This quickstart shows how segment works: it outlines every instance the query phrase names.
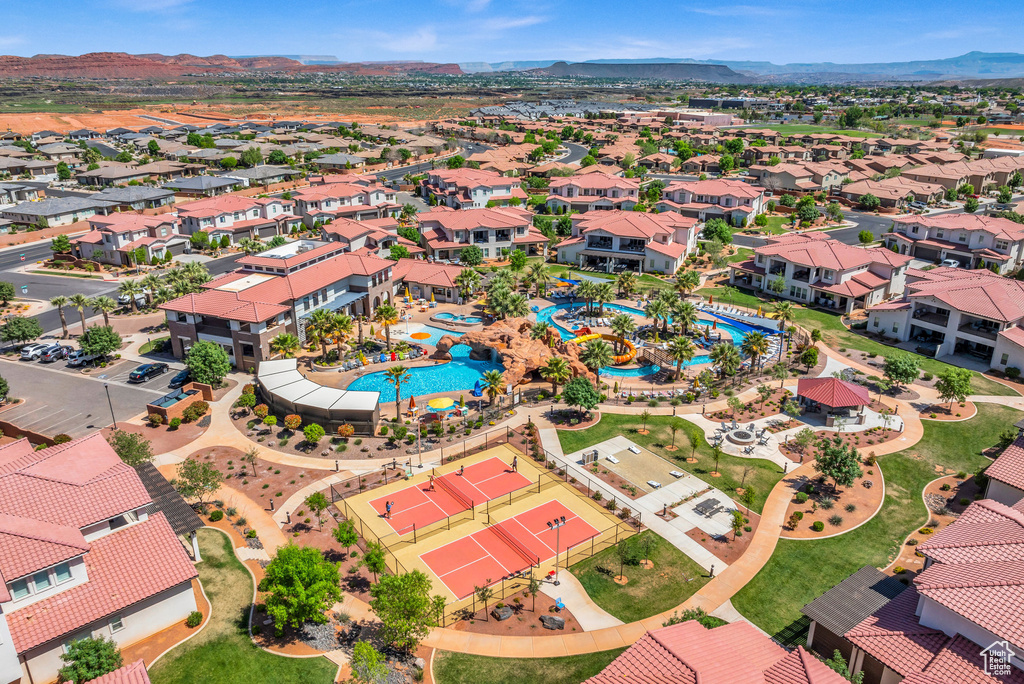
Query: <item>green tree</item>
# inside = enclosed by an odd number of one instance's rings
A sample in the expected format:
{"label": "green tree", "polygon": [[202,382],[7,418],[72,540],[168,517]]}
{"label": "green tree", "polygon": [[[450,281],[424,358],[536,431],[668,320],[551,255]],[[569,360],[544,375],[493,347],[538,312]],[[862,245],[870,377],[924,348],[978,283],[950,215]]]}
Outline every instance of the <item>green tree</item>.
{"label": "green tree", "polygon": [[968,197],[964,202],[964,211],[967,213],[973,213],[977,211],[979,207],[979,200],[974,197]]}
{"label": "green tree", "polygon": [[701,232],[702,239],[710,241],[717,241],[725,245],[731,244],[733,240],[732,231],[728,224],[722,219],[713,218],[707,220]]}
{"label": "green tree", "polygon": [[951,367],[938,374],[935,387],[939,394],[939,399],[950,402],[950,412],[952,413],[952,405],[954,401],[960,403],[964,402],[972,392],[972,380],[973,374],[969,369]]}
{"label": "green tree", "polygon": [[208,341],[199,341],[194,343],[184,360],[185,365],[190,371],[194,381],[215,386],[219,385],[222,380],[230,370],[231,366],[229,357],[223,348],[218,344]]}
{"label": "green tree", "polygon": [[814,469],[826,477],[833,480],[833,489],[837,491],[839,486],[847,487],[852,486],[856,479],[862,475],[859,456],[856,449],[852,446],[847,446],[841,437],[837,435],[831,440],[822,440],[819,450],[814,463]]}
{"label": "green tree", "polygon": [[15,316],[8,319],[0,329],[0,339],[6,342],[13,342],[21,346],[40,337],[43,333],[41,326],[37,320],[33,318],[28,318],[21,316]]}
{"label": "green tree", "polygon": [[493,405],[496,398],[506,392],[506,386],[504,377],[502,371],[496,369],[487,371],[482,375],[482,386],[489,399],[490,405]]}
{"label": "green tree", "polygon": [[394,261],[397,261],[401,259],[407,259],[411,256],[408,248],[404,245],[396,243],[390,247],[389,254],[387,259]]}
{"label": "green tree", "polygon": [[676,364],[675,382],[678,382],[683,365],[693,359],[696,353],[696,348],[690,339],[686,337],[676,337],[669,342],[668,349],[668,355]]}
{"label": "green tree", "polygon": [[374,314],[374,321],[381,325],[384,329],[387,348],[390,351],[392,347],[390,336],[390,327],[398,323],[399,317],[398,310],[390,304],[382,304],[375,309]]}
{"label": "green tree", "polygon": [[587,342],[586,346],[580,356],[580,360],[590,369],[597,372],[613,363],[614,355],[611,346],[603,340],[599,339]]}
{"label": "green tree", "polygon": [[144,463],[151,462],[154,458],[151,443],[141,435],[123,430],[118,430],[109,434],[107,440],[111,447],[124,463],[134,468]]}
{"label": "green tree", "polygon": [[734,376],[742,362],[740,354],[736,347],[732,343],[726,342],[720,342],[713,345],[709,353],[709,357],[714,367],[717,368],[722,376]]}
{"label": "green tree", "polygon": [[377,576],[386,570],[386,558],[383,546],[377,542],[368,541],[366,544],[366,549],[363,555],[363,559],[362,563],[373,573],[375,584],[377,581]]}
{"label": "green tree", "polygon": [[431,627],[436,625],[436,613],[434,604],[430,596],[431,580],[423,573],[417,569],[407,573],[381,576],[379,580],[370,590],[371,598],[370,605],[382,625],[377,635],[387,644],[402,651],[413,651],[424,637],[428,634]]}
{"label": "green tree", "polygon": [[395,400],[396,408],[396,418],[401,419],[401,409],[400,405],[401,399],[401,385],[407,383],[413,378],[405,367],[401,365],[397,365],[387,369],[384,373],[384,376],[387,381],[394,385],[396,394]]}
{"label": "green tree", "polygon": [[192,246],[197,249],[202,250],[208,249],[210,245],[210,237],[208,233],[200,231],[191,235],[189,239]]}
{"label": "green tree", "polygon": [[862,245],[866,245],[876,241],[872,232],[867,230],[861,230],[858,234],[858,240]]}
{"label": "green tree", "polygon": [[864,671],[860,671],[855,674],[851,674],[846,661],[839,650],[835,649],[832,658],[825,660],[825,664],[834,671],[836,672],[853,684],[863,684],[865,674]]}
{"label": "green tree", "polygon": [[1007,186],[1001,186],[998,190],[998,194],[997,201],[1002,204],[1008,204],[1012,199],[1012,193],[1011,189]]}
{"label": "green tree", "polygon": [[159,143],[155,140],[150,140],[147,145],[148,150],[150,155],[155,156],[160,154],[160,148]]}
{"label": "green tree", "polygon": [[326,560],[320,551],[313,547],[300,547],[290,544],[280,548],[265,569],[265,575],[259,585],[259,590],[268,594],[265,600],[266,611],[273,620],[276,636],[282,636],[287,625],[297,629],[307,622],[322,624],[328,623],[327,611],[341,598],[340,578],[337,564]]}
{"label": "green tree", "polygon": [[477,266],[481,264],[483,260],[483,254],[481,248],[476,245],[468,245],[460,250],[459,257],[460,262],[468,266]]}
{"label": "green tree", "polygon": [[263,162],[263,157],[261,151],[256,147],[248,147],[242,154],[240,160],[242,164],[247,167],[255,167]]}
{"label": "green tree", "polygon": [[67,647],[66,652],[61,654],[60,658],[65,664],[59,671],[60,681],[81,684],[98,678],[123,666],[122,656],[115,641],[103,636],[97,638],[89,637],[72,641]]}
{"label": "green tree", "polygon": [[514,272],[522,271],[527,262],[527,257],[525,252],[520,249],[514,249],[509,257],[510,267]]}
{"label": "green tree", "polygon": [[877,210],[879,208],[881,203],[878,197],[870,193],[865,193],[860,199],[860,206],[865,209],[871,211]]}
{"label": "green tree", "polygon": [[219,164],[224,170],[230,171],[237,167],[239,161],[233,157],[229,156],[220,160]]}
{"label": "green tree", "polygon": [[268,156],[268,162],[273,165],[282,165],[287,163],[287,157],[282,150],[272,150]]}
{"label": "green tree", "polygon": [[818,359],[818,348],[815,346],[809,346],[800,353],[800,362],[806,366],[809,372],[811,368],[817,365]]}
{"label": "green tree", "polygon": [[303,435],[306,442],[312,445],[316,445],[325,435],[325,431],[323,427],[315,423],[308,423],[303,429]]}
{"label": "green tree", "polygon": [[176,477],[171,483],[182,497],[196,499],[201,505],[205,498],[213,494],[220,489],[223,478],[222,473],[213,465],[193,457],[190,457],[180,463],[176,473]]}
{"label": "green tree", "polygon": [[69,237],[66,235],[62,234],[54,237],[54,238],[51,242],[51,250],[56,254],[65,254],[70,253],[72,248]]}
{"label": "green tree", "polygon": [[347,519],[343,521],[340,521],[332,531],[332,535],[335,540],[345,551],[347,558],[350,548],[358,543],[359,535],[352,520]]}
{"label": "green tree", "polygon": [[770,346],[768,338],[762,332],[754,330],[748,333],[744,336],[741,345],[741,351],[751,359],[751,365],[752,369],[755,367],[760,368],[762,360],[767,354]]}
{"label": "green tree", "polygon": [[552,383],[552,395],[558,395],[558,386],[568,381],[571,377],[571,369],[566,359],[559,356],[553,356],[548,358],[544,366],[538,369],[542,377],[547,381]]}
{"label": "green tree", "polygon": [[906,353],[898,353],[884,358],[883,372],[885,377],[894,383],[898,388],[911,383],[918,378],[920,370],[919,361],[917,357]]}
{"label": "green tree", "polygon": [[578,408],[581,414],[594,409],[600,401],[600,395],[597,389],[588,378],[581,376],[573,379],[566,383],[563,389],[562,396],[567,406]]}
{"label": "green tree", "polygon": [[322,492],[315,492],[305,499],[305,505],[313,511],[318,521],[319,528],[322,532],[323,526],[323,514],[330,506],[330,502]]}
{"label": "green tree", "polygon": [[101,357],[105,357],[119,349],[122,344],[122,337],[110,326],[99,326],[95,325],[89,327],[79,338],[79,346],[87,355],[97,355]]}
{"label": "green tree", "polygon": [[56,170],[59,180],[64,181],[69,180],[72,175],[71,171],[66,162],[62,161],[57,164]]}
{"label": "green tree", "polygon": [[594,156],[588,154],[583,157],[580,162],[581,168],[585,168],[596,165],[597,161]]}
{"label": "green tree", "polygon": [[384,656],[378,651],[373,646],[369,641],[359,641],[354,644],[350,665],[355,681],[365,684],[383,684],[387,679],[389,670]]}
{"label": "green tree", "polygon": [[281,355],[285,358],[291,358],[301,345],[298,337],[289,333],[281,333],[270,340],[270,350],[273,355]]}

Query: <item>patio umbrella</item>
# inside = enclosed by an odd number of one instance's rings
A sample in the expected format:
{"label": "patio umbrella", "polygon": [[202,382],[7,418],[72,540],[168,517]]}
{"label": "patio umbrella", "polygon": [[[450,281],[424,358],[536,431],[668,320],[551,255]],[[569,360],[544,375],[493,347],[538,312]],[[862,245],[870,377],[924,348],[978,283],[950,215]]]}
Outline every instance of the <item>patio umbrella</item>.
{"label": "patio umbrella", "polygon": [[708,303],[709,305],[713,304],[713,295],[709,295],[708,299]]}
{"label": "patio umbrella", "polygon": [[700,386],[699,378],[696,378],[695,376],[694,381],[694,385],[693,383],[694,388],[699,388]]}
{"label": "patio umbrella", "polygon": [[408,287],[406,287],[405,292],[405,298],[407,299],[411,299],[411,297],[410,292]]}
{"label": "patio umbrella", "polygon": [[415,401],[415,397],[411,397],[410,400],[409,406],[409,410],[414,413],[418,410],[418,408]]}
{"label": "patio umbrella", "polygon": [[429,401],[428,404],[431,408],[435,409],[442,410],[449,408],[454,405],[454,401],[450,398],[446,397],[436,398]]}
{"label": "patio umbrella", "polygon": [[435,297],[433,292],[431,292],[431,296],[430,300],[432,303],[435,302]]}
{"label": "patio umbrella", "polygon": [[760,306],[759,305],[756,316],[761,317],[762,315],[762,307]]}
{"label": "patio umbrella", "polygon": [[711,330],[716,330],[717,328],[717,319],[715,319],[712,324]]}

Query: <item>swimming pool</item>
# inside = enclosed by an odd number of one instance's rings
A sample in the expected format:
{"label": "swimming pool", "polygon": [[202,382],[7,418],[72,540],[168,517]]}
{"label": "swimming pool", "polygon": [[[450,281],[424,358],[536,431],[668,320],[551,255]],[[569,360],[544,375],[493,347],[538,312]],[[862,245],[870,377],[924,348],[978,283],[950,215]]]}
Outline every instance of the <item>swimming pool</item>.
{"label": "swimming pool", "polygon": [[[452,331],[424,324],[409,324],[409,333],[405,333],[405,327],[402,323],[391,328],[391,335],[393,340],[400,339],[408,342],[412,344],[423,344],[436,347],[439,340],[445,335],[451,335],[454,337],[460,337],[465,333]],[[430,336],[426,338],[415,338],[410,336],[416,333],[425,333]]]}
{"label": "swimming pool", "polygon": [[474,316],[469,316],[447,312],[442,312],[435,315],[434,318],[441,320],[450,320],[468,324],[478,324],[483,322],[482,318]]}
{"label": "swimming pool", "polygon": [[[653,375],[660,371],[661,367],[657,365],[648,365],[635,368],[604,367],[600,369],[600,375],[615,377],[643,377]],[[711,363],[710,357],[706,355],[699,355],[688,361],[683,363],[683,367]]]}
{"label": "swimming pool", "polygon": [[[560,304],[543,309],[536,313],[537,321],[544,322],[554,326],[563,340],[569,340],[574,338],[578,335],[565,327],[563,323],[558,323],[553,320],[554,314],[560,310],[566,310],[570,308],[571,304]],[[739,345],[746,333],[738,328],[719,319],[716,330],[729,334],[735,345]],[[626,313],[646,319],[646,315],[641,309],[610,303],[604,305],[606,315],[610,311],[616,313]],[[701,325],[711,325],[710,321],[701,321]],[[577,304],[572,308],[578,308],[581,304]],[[581,321],[580,325],[585,325],[585,321]]]}
{"label": "swimming pool", "polygon": [[[476,383],[487,370],[504,370],[502,365],[488,361],[476,361],[469,358],[470,349],[469,345],[455,345],[451,350],[452,361],[446,364],[407,369],[412,379],[401,386],[401,395],[404,401],[411,397],[444,392],[465,392],[473,389]],[[374,391],[380,393],[379,402],[394,402],[396,395],[394,385],[386,379],[383,371],[362,376],[350,383],[347,389],[355,391]],[[459,397],[453,396],[456,401]]]}

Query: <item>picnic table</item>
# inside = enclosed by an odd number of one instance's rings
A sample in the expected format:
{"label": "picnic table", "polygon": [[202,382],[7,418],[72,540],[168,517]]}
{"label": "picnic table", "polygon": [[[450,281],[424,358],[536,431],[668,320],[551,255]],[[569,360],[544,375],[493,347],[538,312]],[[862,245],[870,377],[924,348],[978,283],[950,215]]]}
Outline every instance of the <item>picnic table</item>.
{"label": "picnic table", "polygon": [[708,516],[719,507],[720,503],[718,499],[712,498],[704,501],[698,504],[694,507],[695,511],[704,516]]}

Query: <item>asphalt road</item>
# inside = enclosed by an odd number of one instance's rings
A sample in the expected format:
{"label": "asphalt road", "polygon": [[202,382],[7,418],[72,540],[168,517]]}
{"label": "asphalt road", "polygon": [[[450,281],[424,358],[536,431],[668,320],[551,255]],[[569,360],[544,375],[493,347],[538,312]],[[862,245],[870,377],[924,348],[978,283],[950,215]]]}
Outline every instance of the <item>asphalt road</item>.
{"label": "asphalt road", "polygon": [[[404,166],[375,173],[376,177],[383,180],[400,180],[407,174],[416,175],[433,169],[433,161],[428,161],[408,166]],[[474,153],[493,149],[489,146],[475,142],[460,141],[459,144],[463,149],[461,153],[464,158]]]}
{"label": "asphalt road", "polygon": [[586,146],[574,143],[566,142],[562,144],[569,149],[569,154],[565,157],[559,160],[559,163],[570,164],[579,163],[582,158],[588,154],[589,150]]}
{"label": "asphalt road", "polygon": [[[5,360],[0,363],[0,374],[9,382],[11,396],[23,399],[22,403],[0,413],[4,419],[16,423],[19,427],[49,435],[63,433],[78,437],[111,424],[111,403],[116,420],[124,420],[145,411],[145,405],[169,392],[167,385],[177,370],[170,371],[141,385],[127,385],[127,375],[138,364],[126,360],[109,368],[107,374],[96,370],[89,376],[65,367],[62,361],[49,364]],[[172,368],[179,369],[183,367],[180,363],[172,363]],[[108,403],[105,385],[109,385],[110,399]]]}

